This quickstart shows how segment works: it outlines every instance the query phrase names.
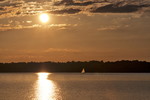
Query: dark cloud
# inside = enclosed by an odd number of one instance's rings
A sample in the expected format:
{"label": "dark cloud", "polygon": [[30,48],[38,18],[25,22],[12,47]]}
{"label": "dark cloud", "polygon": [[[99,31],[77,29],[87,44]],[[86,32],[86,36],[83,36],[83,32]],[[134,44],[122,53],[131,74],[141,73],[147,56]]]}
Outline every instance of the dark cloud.
{"label": "dark cloud", "polygon": [[73,0],[63,0],[59,2],[57,2],[53,5],[59,6],[57,5],[63,5],[70,6],[74,5],[72,6],[86,6],[91,5],[95,3],[108,3],[109,1],[108,0],[104,0],[98,1],[99,0],[95,1],[83,1],[85,0],[81,1],[77,1],[77,2]]}
{"label": "dark cloud", "polygon": [[0,10],[4,10],[4,8],[0,7]]}
{"label": "dark cloud", "polygon": [[0,0],[0,2],[6,1],[4,0]]}
{"label": "dark cloud", "polygon": [[78,9],[75,9],[72,8],[68,9],[64,9],[60,10],[50,11],[51,14],[73,14],[78,13],[82,10]]}
{"label": "dark cloud", "polygon": [[141,8],[146,7],[150,7],[150,5],[147,4],[143,5],[133,5],[135,4],[121,5],[125,2],[119,2],[115,4],[111,4],[97,8],[91,11],[91,12],[96,13],[128,13],[137,11]]}
{"label": "dark cloud", "polygon": [[22,6],[22,2],[18,2],[10,3],[10,1],[5,1],[4,3],[0,3],[0,7],[2,8],[3,7],[21,7]]}
{"label": "dark cloud", "polygon": [[57,2],[53,5],[58,5],[67,4],[67,5],[75,3],[72,1],[74,0],[63,0],[59,2]]}
{"label": "dark cloud", "polygon": [[86,6],[91,5],[97,2],[92,1],[82,2],[74,2],[71,0],[63,0],[60,2],[58,2],[53,5],[64,5],[71,6],[69,5],[78,6]]}
{"label": "dark cloud", "polygon": [[[42,3],[38,0],[36,0],[40,2],[26,2],[30,0],[24,1],[15,1],[11,2],[8,0],[0,0],[4,3],[0,3],[0,17],[3,18],[6,16],[10,17],[17,16],[26,16],[35,15],[41,12],[46,11],[44,12],[49,12],[52,14],[75,14],[80,12],[85,13],[91,14],[92,13],[128,13],[137,11],[142,8],[145,7],[150,7],[150,6],[149,2],[145,2],[139,3],[140,2],[136,0],[133,2],[128,2],[127,0],[123,1],[120,1],[110,2],[110,0],[105,0],[97,1],[99,0],[91,1],[82,1],[64,0],[55,2],[54,5],[52,5],[52,2]],[[144,9],[143,12],[147,11],[148,13],[148,9]],[[54,6],[54,7],[49,6],[51,5]],[[142,11],[141,9],[140,11]],[[42,6],[39,6],[40,5]],[[59,6],[60,5],[62,6]],[[62,7],[63,6],[65,7]]]}

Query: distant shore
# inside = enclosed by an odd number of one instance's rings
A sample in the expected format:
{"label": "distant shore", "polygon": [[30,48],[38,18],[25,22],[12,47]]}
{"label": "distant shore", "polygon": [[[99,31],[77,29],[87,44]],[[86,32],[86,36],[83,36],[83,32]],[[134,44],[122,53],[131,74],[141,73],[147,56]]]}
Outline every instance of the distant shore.
{"label": "distant shore", "polygon": [[112,62],[108,61],[107,62],[101,61],[97,61],[93,60],[94,61],[80,61],[62,62],[50,62],[52,61],[46,62],[31,62],[25,63],[27,62],[10,63],[0,63],[0,71],[1,73],[10,72],[81,72],[84,67],[85,72],[92,73],[149,73],[150,71],[150,62],[134,60],[131,61],[127,60],[116,61]]}

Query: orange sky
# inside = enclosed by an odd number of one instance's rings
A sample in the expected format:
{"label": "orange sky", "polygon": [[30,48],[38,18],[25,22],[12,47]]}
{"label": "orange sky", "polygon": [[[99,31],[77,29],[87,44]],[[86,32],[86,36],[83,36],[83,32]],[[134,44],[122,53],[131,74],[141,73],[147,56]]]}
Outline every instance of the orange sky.
{"label": "orange sky", "polygon": [[[0,1],[1,8],[0,9],[0,62],[19,62],[26,61],[24,62],[33,61],[66,61],[79,60],[83,61],[88,60],[103,60],[107,61],[122,60],[143,60],[150,61],[150,33],[150,16],[149,7],[142,8],[136,12],[124,13],[120,12],[116,13],[110,12],[96,13],[90,12],[89,8],[96,5],[78,6],[66,6],[65,8],[62,6],[52,6],[51,2],[47,3],[38,1],[33,2],[25,1],[15,1],[15,0],[11,3],[6,1]],[[43,24],[39,18],[39,15],[46,12],[49,17],[49,21]],[[72,11],[72,9],[78,9],[82,10],[79,12],[78,10]],[[53,13],[48,13],[49,11],[58,11]],[[72,13],[69,12],[70,10],[65,11],[66,8],[71,10]],[[100,5],[98,2],[96,6]],[[59,14],[58,12],[59,8]]]}

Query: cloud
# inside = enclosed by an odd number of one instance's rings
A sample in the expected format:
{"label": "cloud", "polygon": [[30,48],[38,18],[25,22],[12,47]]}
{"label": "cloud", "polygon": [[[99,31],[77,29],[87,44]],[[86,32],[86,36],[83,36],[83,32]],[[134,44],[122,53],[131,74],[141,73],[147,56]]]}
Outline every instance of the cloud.
{"label": "cloud", "polygon": [[0,2],[6,1],[4,0],[0,0]]}
{"label": "cloud", "polygon": [[56,2],[54,5],[56,6],[61,5],[74,6],[86,6],[96,3],[95,1],[91,1],[81,2],[77,1],[79,2],[75,2],[72,0],[63,0],[59,2]]}
{"label": "cloud", "polygon": [[144,7],[150,7],[150,5],[146,4],[137,5],[133,4],[125,4],[125,2],[123,1],[113,4],[110,4],[103,6],[97,8],[91,11],[91,12],[96,13],[128,13],[135,12]]}
{"label": "cloud", "polygon": [[51,14],[73,14],[78,13],[82,10],[78,9],[75,9],[72,8],[68,9],[64,9],[60,10],[50,11]]}
{"label": "cloud", "polygon": [[68,61],[69,59],[73,59],[71,58],[75,56],[74,55],[80,54],[80,51],[79,50],[64,48],[48,48],[44,50],[45,49],[39,49],[41,50],[37,49],[1,49],[0,47],[0,62],[13,62],[11,61],[15,62],[26,61],[24,62],[33,61],[65,61],[63,60]]}
{"label": "cloud", "polygon": [[0,10],[4,10],[4,8],[0,7]]}
{"label": "cloud", "polygon": [[46,26],[40,25],[42,24],[35,24],[26,26],[28,25],[23,25],[17,24],[19,25],[4,24],[0,24],[0,31],[6,31],[16,29],[14,30],[21,29],[25,29],[38,28],[42,27],[45,28],[50,29],[50,28],[54,29],[52,28],[57,28],[57,30],[66,29],[70,28],[71,27],[75,27],[78,25],[76,24],[50,24]]}
{"label": "cloud", "polygon": [[73,49],[66,49],[54,48],[49,48],[43,52],[47,53],[58,52],[73,53],[78,53],[80,51]]}
{"label": "cloud", "polygon": [[115,30],[121,27],[122,26],[108,26],[106,27],[101,27],[96,30],[100,31],[104,31],[107,30],[105,31],[110,30]]}
{"label": "cloud", "polygon": [[[119,14],[123,13],[126,14],[134,14],[134,17],[139,18],[143,15],[146,17],[150,17],[149,16],[150,9],[149,11],[150,4],[148,2],[139,4],[137,0],[133,0],[131,1],[135,1],[131,3],[127,1],[113,2],[100,2],[96,1],[76,2],[68,0],[64,0],[62,1],[62,5],[52,5],[52,2],[32,2],[16,1],[2,0],[0,1],[4,3],[0,3],[0,20],[6,19],[11,17],[13,21],[18,18],[25,17],[33,16],[37,16],[40,13],[44,12],[52,14],[58,16],[56,15],[61,15],[61,16],[70,14],[82,14],[80,13],[92,15],[95,14],[96,16],[97,12],[99,14],[103,13],[108,14],[108,13]],[[30,28],[42,27],[42,25],[32,22],[32,23],[28,21],[28,24],[20,23],[19,25],[7,23],[7,21],[3,22],[1,20],[0,31],[4,31],[13,29],[17,29]],[[48,25],[47,24],[48,28],[55,27],[59,27],[59,29],[65,29],[68,27],[73,26],[75,25],[71,25],[67,24],[66,25],[62,24],[50,24],[52,25]],[[102,27],[97,30],[113,30],[117,27],[107,27],[109,28]],[[132,13],[137,11],[141,12],[138,14]],[[6,24],[10,24],[9,26],[7,25],[6,27]],[[4,23],[4,25],[1,24]],[[66,5],[67,3],[67,7]],[[65,6],[62,6],[63,5]]]}
{"label": "cloud", "polygon": [[22,5],[19,5],[24,3],[24,1],[22,0],[13,0],[15,1],[11,0],[4,0],[0,1],[0,6],[3,7],[8,7],[12,6],[13,7],[18,7]]}
{"label": "cloud", "polygon": [[[57,3],[57,1],[54,5],[52,1],[48,2],[44,1],[45,2],[38,2],[38,0],[33,2],[26,1],[26,2],[22,0],[17,1],[1,0],[0,7],[0,18],[20,16],[25,16],[36,15],[42,12],[49,12],[52,14],[76,14],[80,12],[84,13],[88,13],[87,12],[92,14],[95,13],[130,13],[138,11],[144,8],[150,7],[150,4],[147,2],[143,2],[139,4],[137,0],[132,0],[133,2],[132,3],[128,1],[120,1],[116,2],[116,1],[117,0],[109,2],[111,1],[107,0],[109,1],[79,1],[67,0],[63,0]],[[64,5],[66,7],[61,7]],[[144,11],[145,10],[141,11],[144,12]]]}

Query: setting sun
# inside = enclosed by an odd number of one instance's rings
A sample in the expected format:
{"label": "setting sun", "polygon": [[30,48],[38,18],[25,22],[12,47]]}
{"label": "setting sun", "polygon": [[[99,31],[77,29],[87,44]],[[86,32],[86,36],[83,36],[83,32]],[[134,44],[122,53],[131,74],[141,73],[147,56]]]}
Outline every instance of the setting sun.
{"label": "setting sun", "polygon": [[39,18],[41,22],[45,23],[49,21],[49,15],[45,13],[44,14],[40,14],[40,17]]}

